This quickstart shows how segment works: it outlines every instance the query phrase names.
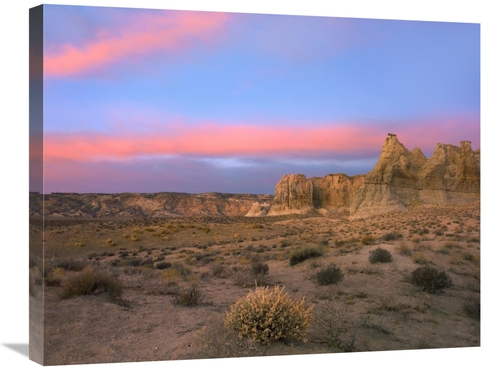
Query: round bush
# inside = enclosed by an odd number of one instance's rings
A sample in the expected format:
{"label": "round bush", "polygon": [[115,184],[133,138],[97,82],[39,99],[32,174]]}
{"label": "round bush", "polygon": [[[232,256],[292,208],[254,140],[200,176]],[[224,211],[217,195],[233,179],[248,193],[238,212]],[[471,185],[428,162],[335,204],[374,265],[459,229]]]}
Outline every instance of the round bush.
{"label": "round bush", "polygon": [[246,296],[241,298],[232,306],[226,316],[224,323],[227,327],[237,331],[240,337],[247,337],[253,341],[268,344],[272,341],[287,339],[303,339],[306,331],[312,320],[312,312],[313,306],[306,308],[304,304],[304,299],[301,301],[293,300],[283,289],[276,286],[273,290],[269,290],[269,287],[258,287],[255,291],[251,292]]}
{"label": "round bush", "polygon": [[341,281],[343,280],[344,276],[342,272],[338,267],[334,266],[330,266],[330,267],[324,269],[318,272],[315,277],[318,284],[320,285],[324,285],[337,284]]}
{"label": "round bush", "polygon": [[378,263],[387,263],[392,261],[392,256],[390,252],[386,250],[381,248],[378,248],[370,252],[369,256],[369,260],[371,264]]}
{"label": "round bush", "polygon": [[254,275],[268,275],[269,273],[269,267],[267,264],[260,262],[255,262],[254,264],[253,262],[251,269],[251,273]]}
{"label": "round bush", "polygon": [[431,293],[435,293],[445,288],[448,288],[452,286],[452,281],[448,274],[444,271],[440,271],[431,267],[426,266],[415,269],[411,274],[410,281],[412,284],[421,288],[425,291]]}

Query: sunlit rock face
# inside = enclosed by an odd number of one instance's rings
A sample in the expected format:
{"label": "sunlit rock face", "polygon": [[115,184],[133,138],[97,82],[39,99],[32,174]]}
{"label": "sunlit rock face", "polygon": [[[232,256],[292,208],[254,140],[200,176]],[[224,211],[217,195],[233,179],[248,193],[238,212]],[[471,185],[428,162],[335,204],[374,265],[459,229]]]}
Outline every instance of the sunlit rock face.
{"label": "sunlit rock face", "polygon": [[316,211],[324,215],[347,212],[353,218],[406,209],[416,204],[445,204],[465,202],[479,199],[480,191],[480,150],[473,151],[469,141],[462,141],[459,146],[438,143],[432,155],[428,160],[419,148],[409,151],[394,134],[388,134],[383,144],[381,154],[373,169],[365,175],[351,177],[343,174],[328,175],[322,178],[316,177],[308,179],[303,175],[285,175],[276,186],[273,201],[268,215],[300,214]]}

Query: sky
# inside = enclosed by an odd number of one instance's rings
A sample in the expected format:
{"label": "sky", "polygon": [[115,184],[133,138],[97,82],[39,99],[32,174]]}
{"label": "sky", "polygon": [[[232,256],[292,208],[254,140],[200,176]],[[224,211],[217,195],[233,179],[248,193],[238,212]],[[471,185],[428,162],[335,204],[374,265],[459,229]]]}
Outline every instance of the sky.
{"label": "sky", "polygon": [[480,148],[480,24],[232,13],[133,9],[77,6],[44,5],[43,93],[44,193],[57,192],[103,193],[172,191],[193,193],[212,192],[273,194],[276,183],[286,174],[301,173],[309,177],[337,173],[355,175],[368,173],[376,162],[388,132],[394,133],[409,150],[419,146],[428,158],[438,143],[459,145],[462,140],[471,140],[473,149]]}

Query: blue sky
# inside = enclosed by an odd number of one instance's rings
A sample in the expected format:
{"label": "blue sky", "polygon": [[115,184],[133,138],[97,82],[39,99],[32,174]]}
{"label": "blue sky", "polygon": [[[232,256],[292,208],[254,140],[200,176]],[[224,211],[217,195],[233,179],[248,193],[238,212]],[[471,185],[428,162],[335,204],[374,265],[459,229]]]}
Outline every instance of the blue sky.
{"label": "blue sky", "polygon": [[458,145],[461,140],[470,140],[474,149],[480,148],[480,25],[472,23],[432,22],[208,12],[193,12],[74,6],[45,6],[44,42],[44,67],[45,191],[105,192],[210,191],[241,193],[273,193],[275,185],[285,173],[302,173],[309,177],[341,172],[350,175],[366,173],[374,166],[387,132],[396,133],[400,141],[410,150],[418,146],[429,156],[438,142]]}

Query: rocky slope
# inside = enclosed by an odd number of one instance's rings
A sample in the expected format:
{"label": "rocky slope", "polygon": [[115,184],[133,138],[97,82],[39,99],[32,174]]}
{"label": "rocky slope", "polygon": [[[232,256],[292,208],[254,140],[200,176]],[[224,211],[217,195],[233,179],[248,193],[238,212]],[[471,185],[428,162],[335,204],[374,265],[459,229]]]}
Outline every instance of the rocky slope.
{"label": "rocky slope", "polygon": [[211,193],[194,194],[182,193],[165,193],[144,194],[138,193],[102,194],[55,193],[44,195],[44,205],[40,194],[30,193],[30,216],[34,217],[43,215],[47,217],[75,217],[92,218],[115,217],[185,217],[208,216],[245,216],[255,203],[270,203],[273,195],[235,194]]}
{"label": "rocky slope", "polygon": [[480,195],[480,150],[473,151],[469,141],[463,141],[457,146],[438,143],[432,155],[428,160],[418,147],[410,151],[400,143],[395,134],[388,134],[377,163],[368,174],[351,177],[343,174],[329,175],[322,178],[307,179],[304,175],[285,175],[276,186],[274,198],[268,215],[299,214],[315,211],[325,214],[342,212],[349,213],[351,219],[368,215],[406,209],[414,204],[447,204],[478,200]]}

